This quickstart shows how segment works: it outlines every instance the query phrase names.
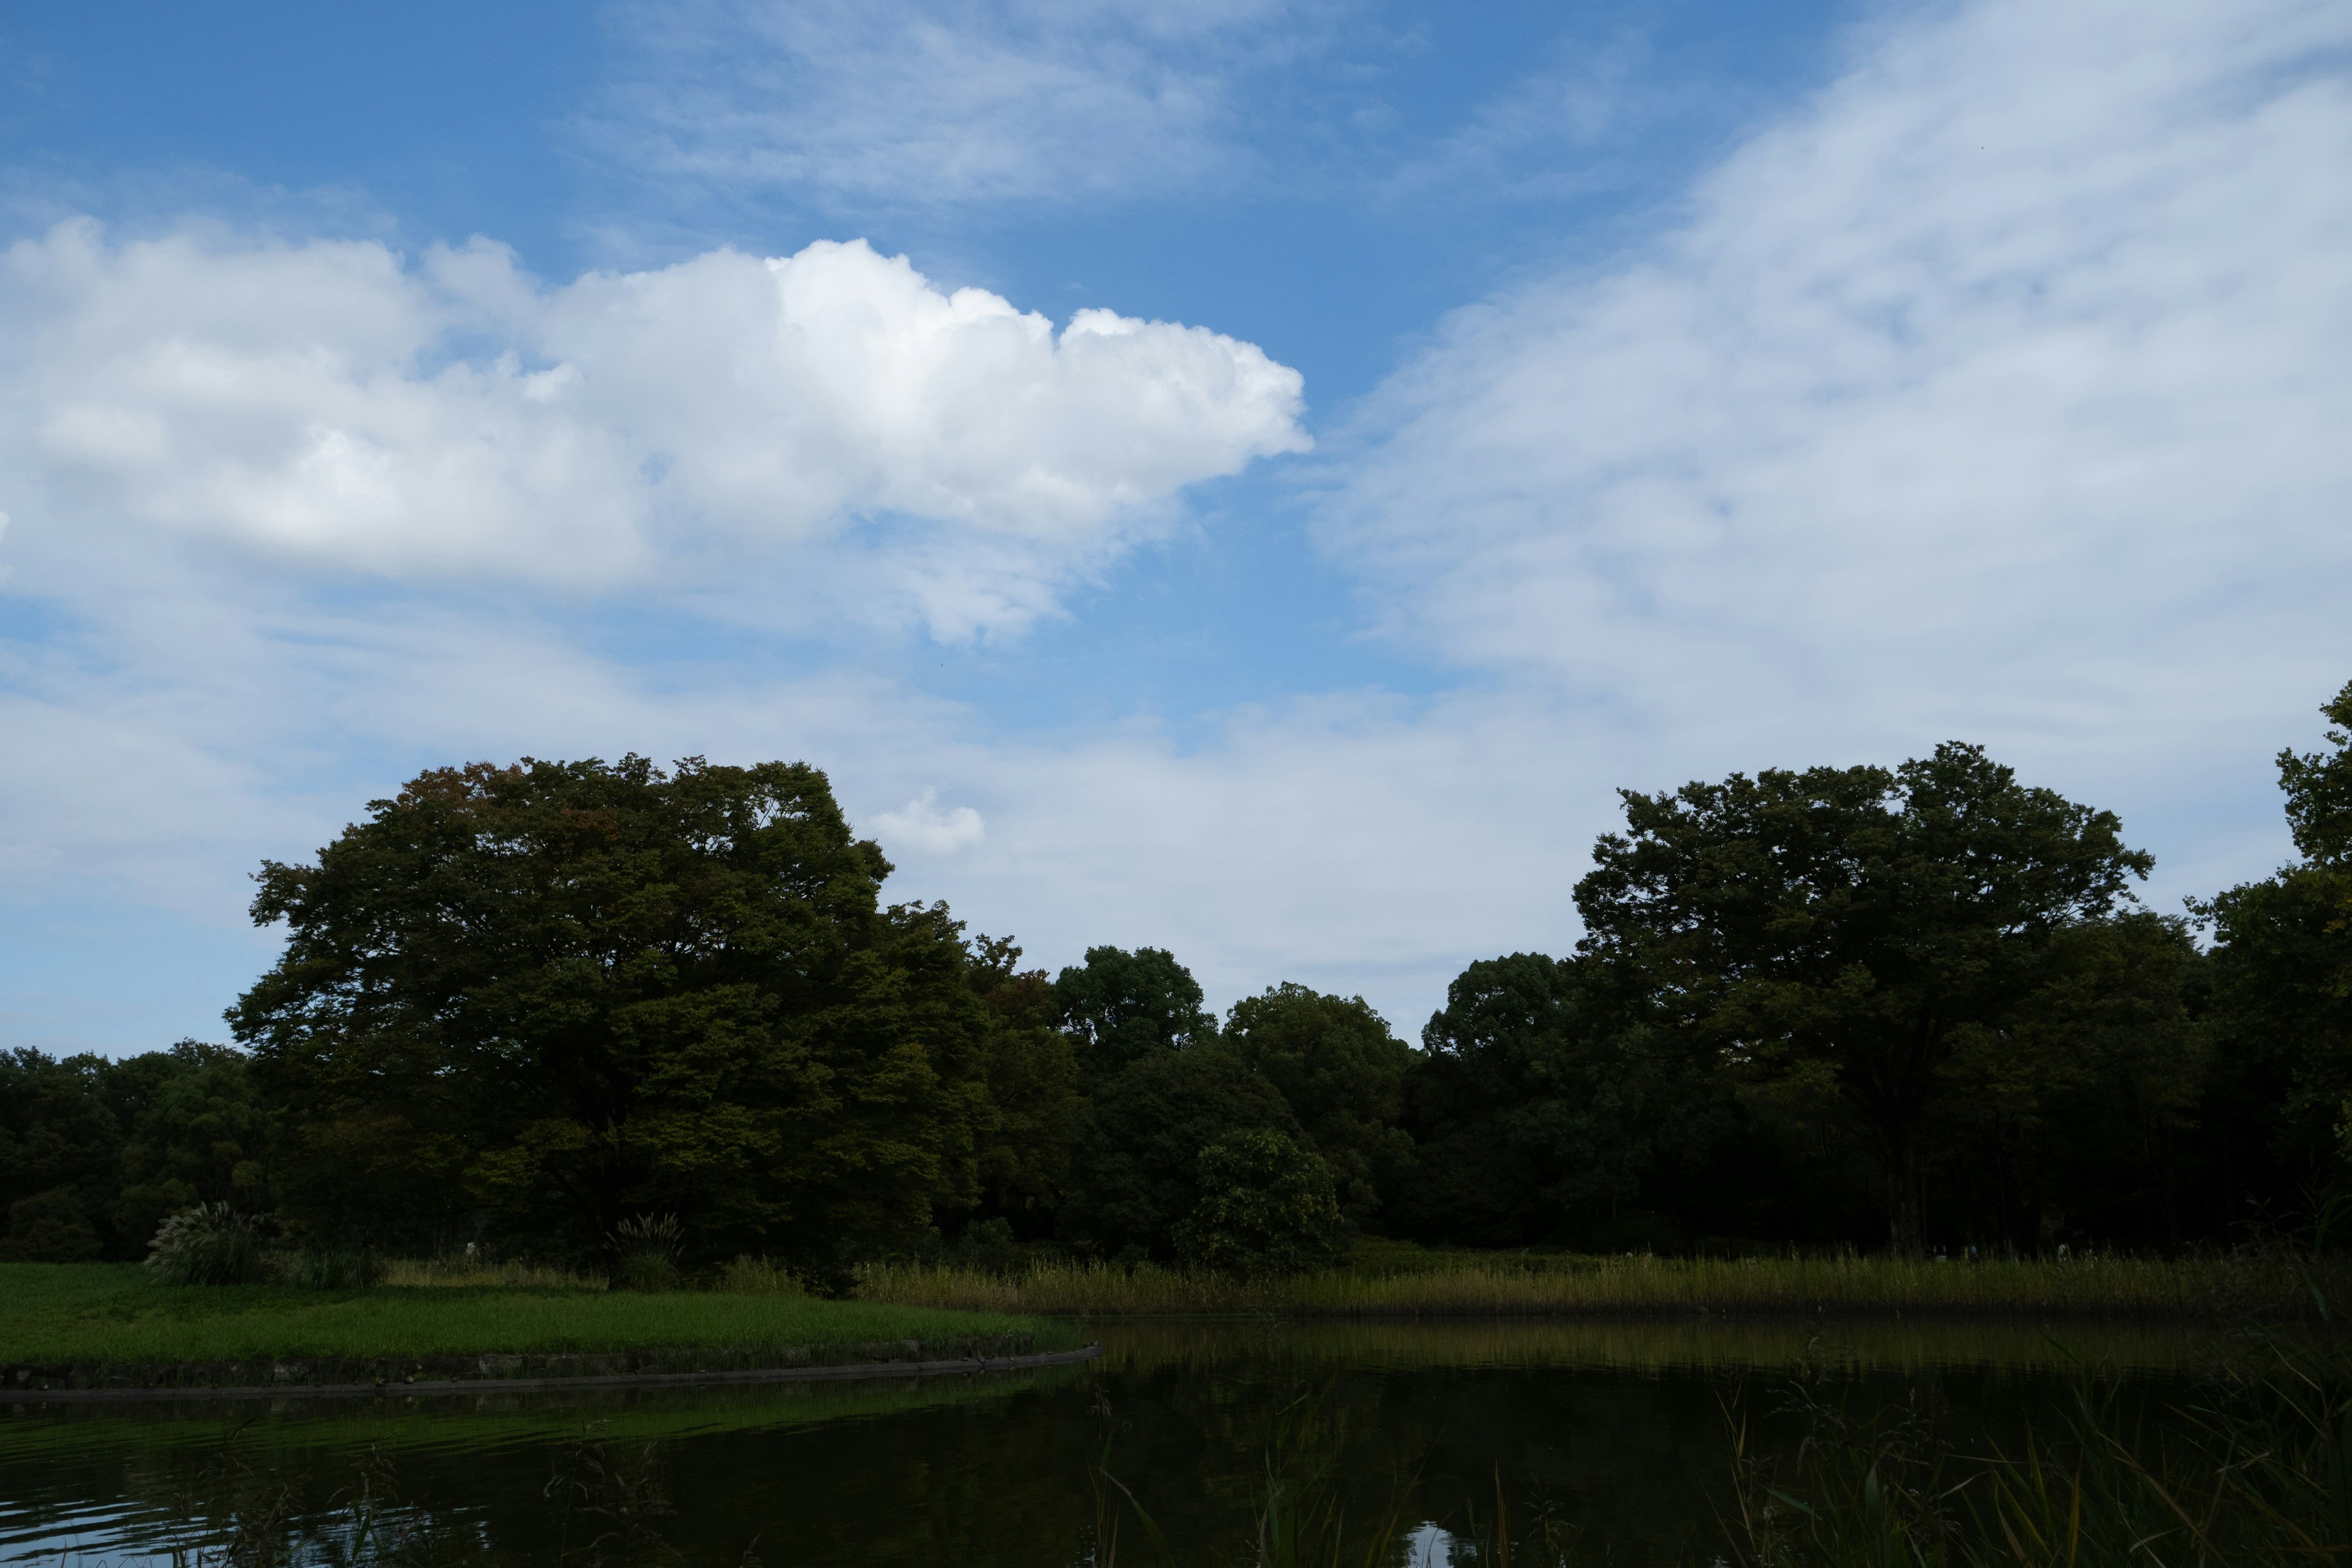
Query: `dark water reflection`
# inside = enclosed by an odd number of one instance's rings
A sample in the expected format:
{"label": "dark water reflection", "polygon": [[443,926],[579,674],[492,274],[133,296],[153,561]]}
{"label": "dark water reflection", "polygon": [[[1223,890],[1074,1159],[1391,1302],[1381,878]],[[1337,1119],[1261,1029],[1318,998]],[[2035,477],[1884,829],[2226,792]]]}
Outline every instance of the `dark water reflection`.
{"label": "dark water reflection", "polygon": [[[827,1564],[1065,1565],[1116,1560],[1135,1564],[1249,1563],[1270,1484],[1339,1530],[1351,1562],[1448,1561],[1478,1561],[1473,1541],[1492,1535],[1498,1490],[1524,1563],[1546,1531],[1591,1562],[1706,1562],[1718,1551],[1730,1472],[1726,1406],[1748,1412],[1766,1447],[1793,1441],[1791,1422],[1770,1415],[1800,1375],[1861,1407],[1916,1399],[1965,1441],[2000,1436],[2061,1405],[2087,1370],[2142,1395],[2179,1389],[2219,1348],[2189,1331],[1969,1324],[1294,1324],[1196,1321],[1098,1325],[1107,1355],[1089,1366],[945,1381],[380,1402],[257,1401],[127,1406],[17,1406],[0,1413],[0,1562],[163,1562],[203,1534],[202,1515],[283,1508],[319,1561],[349,1541],[348,1502],[362,1468],[425,1531],[411,1556],[540,1563],[625,1560]],[[560,1473],[574,1506],[567,1520],[546,1496]]]}

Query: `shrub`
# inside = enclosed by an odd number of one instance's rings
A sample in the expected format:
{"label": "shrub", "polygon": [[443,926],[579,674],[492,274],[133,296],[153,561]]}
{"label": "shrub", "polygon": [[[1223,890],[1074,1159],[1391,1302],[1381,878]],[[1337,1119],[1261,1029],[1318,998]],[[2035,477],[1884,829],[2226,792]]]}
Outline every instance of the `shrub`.
{"label": "shrub", "polygon": [[237,1214],[225,1202],[190,1206],[166,1217],[152,1239],[145,1266],[164,1282],[181,1285],[221,1285],[258,1282],[269,1272],[262,1246],[261,1222],[253,1216]]}
{"label": "shrub", "polygon": [[683,1227],[674,1215],[640,1215],[624,1219],[616,1225],[609,1238],[616,1259],[611,1287],[650,1292],[676,1289],[681,1280],[677,1260]]}
{"label": "shrub", "polygon": [[1002,1217],[973,1219],[965,1226],[953,1244],[948,1243],[935,1226],[917,1242],[912,1258],[919,1267],[964,1269],[1005,1278],[1023,1272],[1029,1260],[1009,1221]]}
{"label": "shrub", "polygon": [[33,1262],[79,1262],[96,1258],[103,1248],[100,1238],[90,1223],[77,1194],[68,1187],[58,1187],[21,1199],[11,1205],[5,1238],[0,1238],[0,1260]]}
{"label": "shrub", "polygon": [[1227,1133],[1202,1150],[1199,1159],[1200,1203],[1174,1232],[1178,1256],[1189,1267],[1244,1279],[1276,1278],[1331,1262],[1339,1254],[1336,1240],[1340,1220],[1329,1166],[1281,1132],[1267,1129],[1248,1129]]}

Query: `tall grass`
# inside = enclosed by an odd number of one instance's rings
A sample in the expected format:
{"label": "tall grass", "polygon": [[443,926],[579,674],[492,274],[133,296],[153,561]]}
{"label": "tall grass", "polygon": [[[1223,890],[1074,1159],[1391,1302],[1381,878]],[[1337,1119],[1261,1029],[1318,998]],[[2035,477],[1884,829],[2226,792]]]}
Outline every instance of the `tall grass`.
{"label": "tall grass", "polygon": [[2258,1332],[2250,1354],[2190,1400],[2155,1417],[2124,1415],[2113,1391],[2084,1383],[2063,1428],[2030,1436],[2013,1452],[1958,1454],[1910,1407],[1853,1420],[1833,1405],[1801,1399],[1809,1430],[1789,1475],[1747,1454],[1745,1426],[1736,1426],[1737,1519],[1730,1532],[1738,1559],[1758,1568],[1948,1568],[2108,1563],[2247,1568],[2352,1562],[2352,1348],[2334,1331],[2315,1336]]}
{"label": "tall grass", "polygon": [[457,1254],[427,1258],[396,1258],[384,1260],[380,1282],[394,1287],[412,1288],[601,1289],[606,1284],[604,1276],[555,1266],[520,1261],[494,1262]]}
{"label": "tall grass", "polygon": [[[2168,1260],[2095,1256],[2067,1261],[2005,1260],[1968,1263],[1859,1256],[1732,1259],[1634,1258],[1522,1258],[1490,1254],[1475,1262],[1448,1259],[1386,1271],[1339,1268],[1258,1284],[1145,1265],[1131,1269],[1100,1263],[1041,1261],[1008,1275],[907,1263],[869,1266],[858,1277],[862,1300],[941,1308],[1084,1315],[1279,1312],[1304,1316],[1528,1316],[1671,1314],[1916,1313],[2062,1316],[2237,1317],[2300,1312],[2308,1303],[2301,1275],[2291,1262],[2211,1258]],[[2330,1272],[2352,1277],[2352,1268],[2334,1263]]]}

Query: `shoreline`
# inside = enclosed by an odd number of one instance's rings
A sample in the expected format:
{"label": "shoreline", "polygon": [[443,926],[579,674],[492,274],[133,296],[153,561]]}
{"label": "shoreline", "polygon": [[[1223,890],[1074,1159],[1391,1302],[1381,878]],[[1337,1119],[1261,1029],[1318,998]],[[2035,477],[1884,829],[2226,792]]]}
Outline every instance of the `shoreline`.
{"label": "shoreline", "polygon": [[103,1367],[40,1368],[20,1365],[0,1370],[0,1405],[290,1397],[413,1397],[488,1393],[530,1393],[585,1389],[681,1387],[877,1377],[917,1377],[994,1373],[1085,1363],[1103,1354],[1099,1342],[1089,1342],[1075,1350],[936,1360],[874,1360],[816,1364],[694,1371],[599,1373],[539,1377],[509,1376],[489,1373],[476,1376],[418,1381],[385,1379],[365,1383],[320,1384],[294,1380],[221,1384],[179,1384],[33,1386],[33,1381],[46,1375],[64,1379],[103,1373]]}

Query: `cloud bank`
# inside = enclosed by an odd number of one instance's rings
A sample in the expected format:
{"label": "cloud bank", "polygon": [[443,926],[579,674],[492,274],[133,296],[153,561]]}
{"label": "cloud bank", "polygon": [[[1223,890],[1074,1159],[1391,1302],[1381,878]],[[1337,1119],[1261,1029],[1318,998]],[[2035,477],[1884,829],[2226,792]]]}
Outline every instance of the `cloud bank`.
{"label": "cloud bank", "polygon": [[2352,99],[2344,70],[2352,12],[2306,0],[2234,5],[1989,2],[1864,34],[1843,79],[1712,171],[1659,239],[1606,267],[1541,279],[1465,311],[1362,412],[1324,521],[1328,549],[1380,585],[1393,633],[1456,662],[1715,743],[1681,749],[1749,766],[1967,733],[2044,755],[2109,753],[2115,776],[2200,766],[2219,738],[2252,746],[2254,758],[2351,668],[2352,376]]}
{"label": "cloud bank", "polygon": [[[945,636],[1019,626],[1070,578],[1150,530],[1182,485],[1300,445],[1297,379],[1255,350],[1199,330],[1088,318],[1057,329],[987,295],[950,294],[854,246],[771,262],[722,251],[675,268],[543,287],[486,246],[403,260],[378,247],[267,243],[194,231],[131,245],[73,227],[16,247],[0,270],[0,489],[12,608],[68,606],[58,628],[2,647],[0,784],[14,874],[115,879],[146,897],[233,907],[258,855],[304,855],[361,801],[425,762],[523,753],[810,757],[907,868],[897,883],[1063,963],[1097,941],[1173,946],[1223,1002],[1285,977],[1369,996],[1410,1030],[1467,958],[1574,942],[1570,889],[1622,784],[1652,787],[1763,765],[1901,758],[1953,736],[1987,742],[2032,778],[2112,808],[2163,860],[2154,901],[2262,872],[2284,847],[2268,757],[2315,735],[2315,705],[2352,673],[2352,14],[2306,0],[2043,6],[1990,0],[1894,17],[1856,37],[1836,82],[1754,133],[1622,257],[1533,279],[1454,316],[1323,452],[1318,537],[1390,638],[1461,677],[1436,698],[1304,693],[1259,711],[1182,716],[1190,746],[1137,719],[1026,735],[880,676],[645,658],[545,608],[566,592],[693,617],[805,578],[856,614],[905,605]],[[923,163],[902,146],[859,189],[918,188]],[[325,601],[280,584],[423,585]],[[478,584],[530,585],[485,610]]]}
{"label": "cloud bank", "polygon": [[[115,245],[88,221],[65,224],[0,255],[1,503],[16,515],[18,539],[131,529],[229,544],[286,563],[408,578],[507,578],[593,592],[668,584],[782,558],[844,590],[908,602],[942,637],[1014,628],[1050,607],[1057,586],[1159,525],[1158,509],[1185,485],[1301,447],[1301,378],[1253,346],[1206,330],[1083,310],[1061,328],[979,289],[947,291],[862,243],[819,243],[781,259],[719,250],[669,268],[541,286],[493,243],[430,249],[413,266],[375,242],[282,243],[195,230]],[[871,550],[858,582],[788,552],[832,541]]]}

